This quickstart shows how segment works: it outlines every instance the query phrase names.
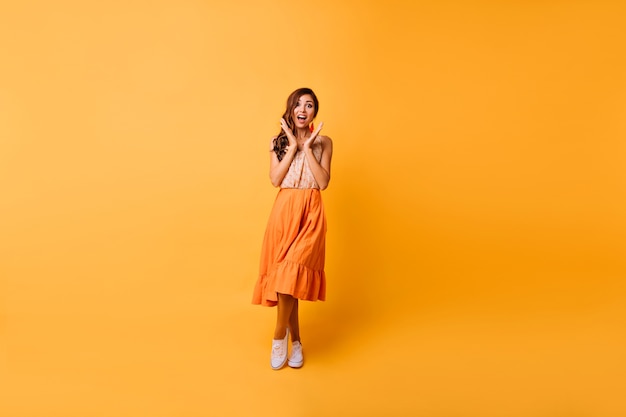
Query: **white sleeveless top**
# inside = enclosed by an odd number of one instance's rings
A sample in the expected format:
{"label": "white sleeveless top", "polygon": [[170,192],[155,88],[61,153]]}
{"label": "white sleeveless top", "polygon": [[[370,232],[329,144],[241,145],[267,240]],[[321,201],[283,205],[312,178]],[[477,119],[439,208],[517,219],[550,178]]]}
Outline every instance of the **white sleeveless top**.
{"label": "white sleeveless top", "polygon": [[[286,188],[309,189],[313,188],[318,189],[320,188],[315,179],[306,158],[304,151],[298,150],[295,155],[292,161],[288,171],[283,180],[279,188]],[[321,138],[316,138],[311,147],[313,154],[318,162],[321,162],[322,148]]]}

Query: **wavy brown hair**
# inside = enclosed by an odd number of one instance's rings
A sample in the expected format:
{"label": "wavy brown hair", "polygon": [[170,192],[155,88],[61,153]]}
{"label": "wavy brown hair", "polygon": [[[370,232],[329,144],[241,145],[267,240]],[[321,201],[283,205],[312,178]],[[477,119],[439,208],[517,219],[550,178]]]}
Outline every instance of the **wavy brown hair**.
{"label": "wavy brown hair", "polygon": [[[283,117],[294,134],[295,134],[295,123],[293,119],[293,111],[297,105],[301,96],[308,94],[312,97],[314,104],[314,119],[319,111],[319,102],[314,92],[309,88],[299,88],[290,94],[287,100],[286,109],[282,117]],[[281,131],[273,141],[273,150],[276,154],[279,161],[282,160],[286,152],[286,148],[289,143],[288,137],[281,127]]]}

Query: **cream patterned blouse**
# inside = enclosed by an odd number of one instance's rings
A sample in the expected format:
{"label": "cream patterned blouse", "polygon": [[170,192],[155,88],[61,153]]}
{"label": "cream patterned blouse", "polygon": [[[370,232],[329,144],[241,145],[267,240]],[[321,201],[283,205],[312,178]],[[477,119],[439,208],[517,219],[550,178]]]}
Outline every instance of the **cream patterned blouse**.
{"label": "cream patterned blouse", "polygon": [[[287,173],[284,178],[279,188],[294,188],[301,189],[320,188],[316,181],[310,168],[304,152],[299,150],[296,153]],[[316,138],[312,145],[313,154],[318,162],[321,162],[322,148],[321,138]]]}

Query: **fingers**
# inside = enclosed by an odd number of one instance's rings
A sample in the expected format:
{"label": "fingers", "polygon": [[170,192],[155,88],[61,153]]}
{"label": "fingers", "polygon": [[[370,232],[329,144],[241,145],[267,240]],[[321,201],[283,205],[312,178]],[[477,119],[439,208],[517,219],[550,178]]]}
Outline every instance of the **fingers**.
{"label": "fingers", "polygon": [[288,135],[293,134],[293,133],[288,124],[285,120],[284,118],[281,118],[280,124],[281,122],[281,127],[285,132]]}
{"label": "fingers", "polygon": [[303,148],[306,149],[310,148],[312,144],[316,139],[319,133],[323,126],[323,123],[320,123],[320,124],[317,128],[306,141],[303,145]]}
{"label": "fingers", "polygon": [[284,119],[285,118],[281,118],[281,122],[280,120],[282,130],[284,131],[288,139],[290,144],[294,144],[296,143],[296,139],[292,131],[287,123]]}
{"label": "fingers", "polygon": [[311,137],[316,138],[319,133],[323,127],[325,123],[321,122],[320,123],[313,133],[312,133]]}

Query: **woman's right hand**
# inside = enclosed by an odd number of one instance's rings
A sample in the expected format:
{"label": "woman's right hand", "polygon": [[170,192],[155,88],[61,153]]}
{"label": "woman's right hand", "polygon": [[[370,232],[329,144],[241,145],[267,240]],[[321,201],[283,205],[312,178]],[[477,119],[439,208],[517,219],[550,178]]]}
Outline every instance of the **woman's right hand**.
{"label": "woman's right hand", "polygon": [[295,136],[287,123],[284,118],[281,118],[281,127],[282,129],[286,134],[289,141],[289,148],[294,147],[292,148],[297,149],[297,140]]}

